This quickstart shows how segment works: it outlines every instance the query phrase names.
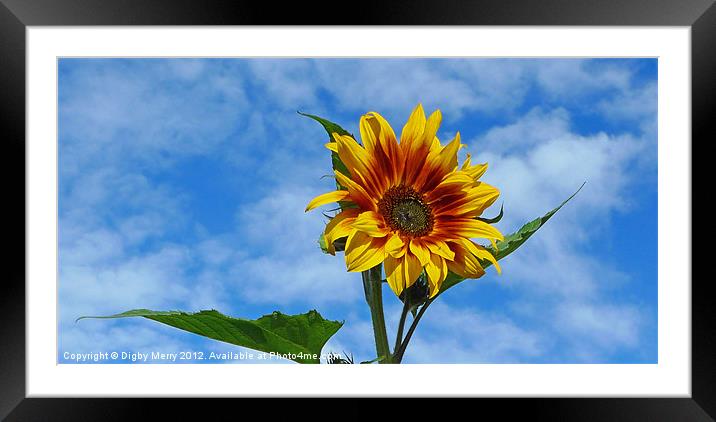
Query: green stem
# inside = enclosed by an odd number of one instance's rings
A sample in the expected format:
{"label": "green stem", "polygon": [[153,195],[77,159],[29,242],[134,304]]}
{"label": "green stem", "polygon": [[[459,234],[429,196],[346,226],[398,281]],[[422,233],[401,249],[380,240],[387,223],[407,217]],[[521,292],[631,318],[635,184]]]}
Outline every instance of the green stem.
{"label": "green stem", "polygon": [[406,350],[408,344],[420,320],[425,312],[429,306],[435,298],[430,299],[423,305],[413,321],[399,349],[395,351],[395,358],[394,358],[397,363],[400,363]]}
{"label": "green stem", "polygon": [[370,308],[376,348],[377,357],[382,358],[379,363],[392,363],[392,357],[389,346],[384,317],[382,295],[382,266],[379,265],[369,270],[362,272],[362,277],[366,299]]}
{"label": "green stem", "polygon": [[[395,344],[394,349],[397,358],[397,353],[400,348],[403,337],[403,333],[406,319],[408,313],[410,309],[410,305],[407,294],[406,292],[404,304],[401,315],[397,332]],[[396,363],[400,363],[398,360]]]}

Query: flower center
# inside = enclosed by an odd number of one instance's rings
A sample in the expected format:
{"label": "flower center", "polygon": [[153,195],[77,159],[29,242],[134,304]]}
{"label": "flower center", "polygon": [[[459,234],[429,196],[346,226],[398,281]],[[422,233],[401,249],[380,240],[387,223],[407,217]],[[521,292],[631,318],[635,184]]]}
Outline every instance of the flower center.
{"label": "flower center", "polygon": [[413,237],[420,237],[428,234],[432,230],[433,222],[432,214],[430,208],[423,200],[421,195],[412,188],[400,185],[392,187],[387,190],[382,198],[378,203],[379,212],[380,212],[391,229],[400,231],[402,234]]}

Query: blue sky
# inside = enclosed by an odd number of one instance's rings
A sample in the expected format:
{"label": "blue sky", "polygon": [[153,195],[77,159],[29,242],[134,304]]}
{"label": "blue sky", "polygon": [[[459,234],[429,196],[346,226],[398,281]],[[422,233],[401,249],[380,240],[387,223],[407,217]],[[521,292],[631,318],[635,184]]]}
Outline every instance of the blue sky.
{"label": "blue sky", "polygon": [[[308,200],[331,189],[329,152],[322,146],[327,137],[318,124],[295,113],[299,110],[324,116],[357,134],[358,117],[369,111],[380,112],[398,132],[418,101],[430,112],[438,107],[444,114],[439,139],[450,139],[458,130],[476,162],[490,162],[484,180],[502,190],[501,198],[486,214],[496,214],[504,202],[505,216],[497,226],[505,234],[549,210],[587,181],[582,192],[517,252],[504,260],[500,277],[491,268],[483,279],[466,281],[441,297],[426,314],[404,358],[407,363],[652,363],[657,360],[657,65],[656,59],[63,59],[59,60],[59,362],[69,362],[64,353],[122,352],[235,351],[243,350],[141,319],[73,321],[79,316],[112,314],[135,308],[196,310],[215,308],[228,315],[255,318],[273,311],[300,313],[315,308],[327,318],[346,321],[344,326],[323,350],[352,353],[359,361],[375,357],[369,313],[364,301],[359,274],[346,272],[342,256],[322,255],[315,242],[325,223],[319,212],[303,213]],[[400,303],[387,288],[385,298],[389,332],[396,327]]]}

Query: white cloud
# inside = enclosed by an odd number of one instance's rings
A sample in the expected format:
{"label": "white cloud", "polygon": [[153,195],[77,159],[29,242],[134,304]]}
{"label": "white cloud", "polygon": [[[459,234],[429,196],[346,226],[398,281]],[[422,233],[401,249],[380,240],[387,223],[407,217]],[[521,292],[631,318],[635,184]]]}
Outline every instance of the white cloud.
{"label": "white cloud", "polygon": [[296,110],[303,106],[315,104],[318,86],[315,77],[314,62],[303,60],[281,59],[268,59],[266,60],[253,60],[248,62],[254,79],[260,83],[268,99],[282,107]]}
{"label": "white cloud", "polygon": [[596,106],[602,114],[611,119],[619,121],[627,121],[632,120],[643,121],[641,120],[655,121],[657,116],[657,86],[656,82],[651,82],[642,87],[628,90],[615,97],[601,100]]}
{"label": "white cloud", "polygon": [[534,67],[536,75],[536,82],[548,96],[569,102],[577,100],[581,96],[595,92],[614,90],[621,91],[629,88],[632,75],[631,70],[627,67],[601,63],[597,65],[590,61],[578,59],[566,59],[562,60],[542,60]]}
{"label": "white cloud", "polygon": [[612,349],[620,347],[634,348],[639,346],[640,330],[645,322],[645,318],[636,306],[601,304],[596,305],[587,303],[569,303],[559,307],[556,311],[560,327],[574,336],[578,336],[585,345],[585,349],[595,346]]}
{"label": "white cloud", "polygon": [[566,110],[559,108],[546,112],[540,108],[534,108],[514,122],[503,126],[494,127],[470,146],[480,154],[484,151],[493,154],[504,154],[524,151],[538,144],[559,138],[569,133],[569,117]]}
{"label": "white cloud", "polygon": [[216,65],[214,74],[197,79],[204,71],[204,61],[146,61],[139,63],[120,61],[108,67],[102,60],[81,66],[73,66],[71,76],[64,78],[60,93],[60,152],[63,164],[62,171],[74,175],[86,171],[86,165],[130,165],[148,168],[161,167],[186,154],[199,154],[206,153],[227,139],[236,128],[241,126],[243,113],[249,104],[237,77],[229,78],[226,70]]}
{"label": "white cloud", "polygon": [[360,274],[347,274],[341,254],[334,257],[322,253],[318,247],[318,236],[323,229],[326,220],[317,212],[308,214],[304,213],[305,204],[320,191],[290,186],[278,187],[267,196],[242,208],[237,218],[242,238],[246,243],[243,247],[252,255],[236,263],[231,273],[235,286],[247,300],[265,303],[285,304],[295,302],[305,303],[309,306],[331,302],[353,302],[361,295]]}
{"label": "white cloud", "polygon": [[581,222],[586,218],[602,217],[629,205],[629,187],[636,175],[629,173],[630,166],[644,158],[642,152],[649,147],[649,141],[629,135],[611,135],[600,133],[588,136],[577,135],[569,130],[569,115],[563,110],[545,112],[535,108],[523,118],[506,126],[492,129],[485,136],[469,142],[469,150],[476,151],[474,160],[481,162],[487,161],[490,166],[484,180],[500,188],[506,209],[505,223],[513,226],[542,214],[558,204],[576,190],[584,181],[588,182],[582,193],[561,212],[559,220],[565,220],[565,214],[573,216],[579,211]]}
{"label": "white cloud", "polygon": [[538,333],[521,327],[504,315],[476,311],[472,309],[454,307],[443,303],[437,302],[428,309],[406,351],[404,363],[425,363],[429,362],[444,363],[517,363],[543,355],[547,350],[546,339]]}
{"label": "white cloud", "polygon": [[503,276],[490,278],[508,287],[515,298],[508,305],[515,313],[541,329],[530,332],[542,340],[551,335],[562,340],[565,351],[560,355],[569,360],[601,360],[618,350],[636,349],[648,324],[643,312],[628,303],[614,303],[614,291],[632,282],[626,274],[602,261],[600,255],[585,251],[593,238],[600,236],[603,230],[611,230],[609,222],[612,214],[626,211],[634,204],[631,199],[638,176],[633,170],[635,163],[642,162],[642,166],[654,166],[653,162],[644,164],[650,157],[643,151],[656,148],[649,137],[600,133],[588,136],[578,135],[570,131],[569,114],[561,109],[546,112],[535,108],[518,120],[504,127],[494,128],[470,145],[478,150],[478,161],[489,161],[490,167],[484,179],[500,188],[505,206],[505,217],[499,225],[505,234],[516,230],[520,225],[556,206],[586,180],[584,189],[516,253],[502,261]]}
{"label": "white cloud", "polygon": [[325,111],[320,96],[327,93],[334,98],[341,109],[361,113],[374,110],[402,121],[419,101],[429,110],[440,107],[446,119],[453,121],[461,117],[466,111],[479,111],[489,113],[513,110],[521,105],[529,86],[528,73],[532,69],[528,61],[514,60],[466,60],[456,59],[451,61],[403,59],[330,59],[318,61],[275,59],[248,62],[253,81],[268,93],[258,101],[272,101],[274,107],[293,110],[311,107],[313,112],[320,113]]}
{"label": "white cloud", "polygon": [[406,114],[419,102],[423,102],[427,109],[432,110],[437,103],[445,104],[447,111],[457,113],[470,102],[470,88],[465,81],[448,77],[438,72],[426,63],[403,60],[392,62],[367,60],[369,61],[342,61],[337,64],[326,62],[318,64],[318,73],[330,92],[335,96],[342,107],[351,110],[371,110],[383,113],[396,112]]}

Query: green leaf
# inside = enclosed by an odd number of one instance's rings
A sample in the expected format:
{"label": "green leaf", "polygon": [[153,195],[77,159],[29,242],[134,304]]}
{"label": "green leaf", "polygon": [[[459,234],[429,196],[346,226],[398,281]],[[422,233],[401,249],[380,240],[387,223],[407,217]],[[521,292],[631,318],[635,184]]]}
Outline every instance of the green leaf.
{"label": "green leaf", "polygon": [[[332,136],[333,133],[337,133],[340,135],[347,135],[352,137],[354,136],[339,125],[330,121],[315,115],[299,112],[298,114],[312,119],[321,124],[328,134],[328,142],[335,142]],[[345,165],[341,160],[337,153],[331,151],[332,165],[333,169],[339,171],[345,175],[349,175],[349,171]],[[336,182],[337,188],[342,189],[342,187]]]}
{"label": "green leaf", "polygon": [[205,310],[194,313],[187,313],[179,311],[155,311],[144,309],[137,309],[110,316],[90,316],[77,319],[96,318],[105,319],[110,318],[143,317],[186,331],[216,340],[268,353],[272,352],[300,363],[320,363],[321,350],[330,337],[334,335],[342,326],[343,322],[325,320],[315,309],[304,314],[286,315],[277,311],[256,320],[250,320],[226,316],[215,310]]}
{"label": "green leaf", "polygon": [[489,218],[477,217],[477,220],[479,220],[489,224],[494,224],[499,222],[502,218],[504,214],[504,204],[501,206],[499,214],[495,217],[493,218]]}
{"label": "green leaf", "polygon": [[[337,124],[321,117],[314,115],[305,113],[298,111],[298,114],[312,119],[321,124],[328,134],[328,142],[335,142],[332,136],[333,133],[337,133],[340,135],[347,135],[353,137],[353,135]],[[345,175],[350,175],[349,171],[336,152],[331,151],[332,168],[340,172]],[[328,253],[323,236],[323,232],[319,237],[319,246],[324,253]],[[348,203],[342,201],[338,203],[342,211],[348,207]],[[342,186],[336,181],[336,185],[337,189],[345,190],[346,188]],[[336,245],[336,251],[343,251],[342,245]]]}
{"label": "green leaf", "polygon": [[353,135],[344,129],[339,125],[328,120],[312,114],[305,113],[298,111],[300,115],[311,118],[321,124],[329,135],[329,140],[333,141],[332,137],[332,133],[337,133],[340,135],[347,135],[351,136]]}
{"label": "green leaf", "polygon": [[[548,212],[544,215],[529,222],[522,226],[518,231],[506,236],[503,241],[497,242],[497,252],[491,247],[487,248],[498,261],[504,258],[516,250],[552,217],[558,211],[580,191],[586,182],[581,185],[579,189],[555,208]],[[440,294],[466,279],[460,276],[450,272],[441,287]],[[486,268],[493,264],[488,261],[481,261],[481,265]]]}

